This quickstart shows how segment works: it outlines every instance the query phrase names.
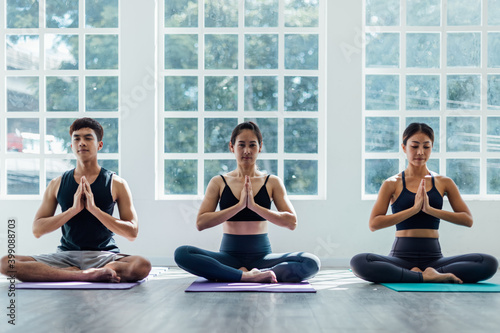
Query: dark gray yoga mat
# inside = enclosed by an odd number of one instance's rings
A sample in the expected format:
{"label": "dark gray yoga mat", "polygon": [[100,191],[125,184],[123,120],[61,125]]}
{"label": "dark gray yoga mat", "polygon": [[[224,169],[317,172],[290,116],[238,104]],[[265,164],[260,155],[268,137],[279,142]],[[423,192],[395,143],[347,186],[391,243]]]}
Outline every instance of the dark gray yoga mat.
{"label": "dark gray yoga mat", "polygon": [[259,283],[237,282],[213,282],[200,277],[191,284],[184,292],[260,292],[283,293],[316,293],[316,290],[306,281],[298,283]]}

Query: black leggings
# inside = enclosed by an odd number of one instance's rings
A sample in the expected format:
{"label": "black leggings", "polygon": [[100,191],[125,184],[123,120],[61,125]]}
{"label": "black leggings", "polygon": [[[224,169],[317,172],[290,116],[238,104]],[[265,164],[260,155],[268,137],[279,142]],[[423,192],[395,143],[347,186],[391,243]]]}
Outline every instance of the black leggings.
{"label": "black leggings", "polygon": [[263,270],[269,269],[275,272],[278,282],[298,282],[312,277],[319,271],[320,261],[315,255],[303,252],[275,254],[271,252],[270,242],[267,234],[249,235],[242,235],[224,234],[219,252],[208,251],[192,246],[182,246],[176,249],[174,256],[176,262],[179,267],[193,274],[210,280],[223,281],[240,281],[243,272],[238,268],[244,267],[249,270],[256,268]]}
{"label": "black leggings", "polygon": [[358,254],[351,259],[350,265],[355,275],[365,280],[376,283],[407,282],[412,283],[419,282],[423,282],[422,273],[411,271],[412,268],[417,267],[423,271],[428,267],[432,267],[441,273],[452,273],[459,278],[465,283],[473,283],[491,278],[496,272],[498,268],[498,262],[496,258],[490,255],[477,253],[467,254],[448,257],[443,257],[438,238],[396,237],[391,253],[387,256],[380,255],[369,253]]}

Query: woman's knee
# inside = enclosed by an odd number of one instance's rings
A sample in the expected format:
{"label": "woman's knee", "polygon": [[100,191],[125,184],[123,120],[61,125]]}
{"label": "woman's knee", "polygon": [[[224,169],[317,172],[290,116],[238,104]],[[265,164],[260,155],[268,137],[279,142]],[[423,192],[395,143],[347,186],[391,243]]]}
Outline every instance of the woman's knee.
{"label": "woman's knee", "polygon": [[368,265],[370,261],[369,259],[370,253],[360,253],[351,258],[350,265],[352,271],[355,275],[364,279],[367,279],[367,276],[369,272]]}
{"label": "woman's knee", "polygon": [[303,259],[303,265],[305,268],[305,274],[309,277],[315,276],[318,271],[319,271],[321,266],[321,262],[319,258],[315,255],[310,253],[304,253],[303,255],[302,253]]}
{"label": "woman's knee", "polygon": [[184,245],[177,248],[174,253],[174,261],[180,266],[187,261],[188,258],[190,254],[190,250],[191,246],[185,245]]}
{"label": "woman's knee", "polygon": [[498,270],[498,261],[494,256],[486,254],[482,254],[483,260],[483,264],[485,272],[485,276],[484,280],[491,278]]}

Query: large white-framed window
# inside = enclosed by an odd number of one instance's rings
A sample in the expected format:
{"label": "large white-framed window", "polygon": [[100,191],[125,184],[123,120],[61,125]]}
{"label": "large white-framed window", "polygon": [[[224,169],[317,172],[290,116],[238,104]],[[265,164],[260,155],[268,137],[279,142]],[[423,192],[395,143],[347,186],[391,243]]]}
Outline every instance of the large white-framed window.
{"label": "large white-framed window", "polygon": [[500,98],[500,0],[365,0],[363,10],[363,116],[362,145],[363,167],[362,198],[374,199],[380,186],[385,179],[406,168],[406,160],[401,147],[401,133],[410,122],[425,122],[435,130],[435,144],[429,165],[429,169],[453,178],[464,197],[475,199],[500,199]]}
{"label": "large white-framed window", "polygon": [[7,0],[2,2],[0,10],[0,46],[4,55],[0,60],[0,179],[0,199],[40,198],[49,181],[75,165],[75,160],[70,147],[69,125],[77,118],[88,116],[97,119],[104,127],[104,145],[99,157],[102,166],[115,172],[119,172],[119,130],[120,126],[119,107],[119,80],[120,74],[119,39],[119,0]]}
{"label": "large white-framed window", "polygon": [[291,198],[325,198],[326,192],[326,95],[326,61],[325,56],[326,24],[325,17],[327,0],[248,0],[244,1],[216,0],[159,0],[158,64],[159,90],[157,164],[158,173],[157,197],[161,199],[183,199],[203,195],[211,177],[235,169],[235,159],[229,151],[228,144],[232,129],[243,120],[255,120],[263,133],[263,151],[260,156],[259,167],[263,171],[281,176]]}

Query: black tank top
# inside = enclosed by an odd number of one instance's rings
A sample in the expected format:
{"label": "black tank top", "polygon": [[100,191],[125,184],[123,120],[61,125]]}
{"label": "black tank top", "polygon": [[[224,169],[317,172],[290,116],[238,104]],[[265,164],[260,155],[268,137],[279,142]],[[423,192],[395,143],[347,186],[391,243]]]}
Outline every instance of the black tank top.
{"label": "black tank top", "polygon": [[[420,212],[401,222],[395,225],[397,230],[420,229],[439,229],[440,219],[420,211]],[[407,209],[413,207],[415,200],[415,193],[409,191],[406,187],[404,170],[402,174],[403,189],[401,193],[394,203],[391,206],[393,214]],[[427,193],[430,206],[437,209],[442,209],[443,203],[443,198],[435,186],[434,177],[431,175],[433,187]]]}
{"label": "black tank top", "polygon": [[[61,244],[58,248],[63,251],[80,250],[110,251],[118,253],[120,252],[113,238],[114,233],[107,228],[93,215],[88,210],[84,209],[66,223],[61,227],[62,233]],[[111,188],[113,172],[107,170],[101,167],[101,171],[95,181],[91,184],[91,188],[96,206],[108,214],[112,216],[115,203],[112,197]],[[64,172],[62,177],[57,196],[57,200],[60,205],[63,212],[73,206],[73,201],[74,195],[79,185],[74,178],[74,169]]]}
{"label": "black tank top", "polygon": [[[228,185],[224,177],[221,175],[222,178],[225,184],[219,203],[220,210],[222,210],[236,205],[239,201],[234,195]],[[265,219],[253,211],[246,207],[245,208],[227,220],[230,221],[265,221]],[[271,200],[267,191],[266,186],[268,180],[270,175],[268,175],[262,187],[254,197],[255,203],[270,210],[271,206]]]}

